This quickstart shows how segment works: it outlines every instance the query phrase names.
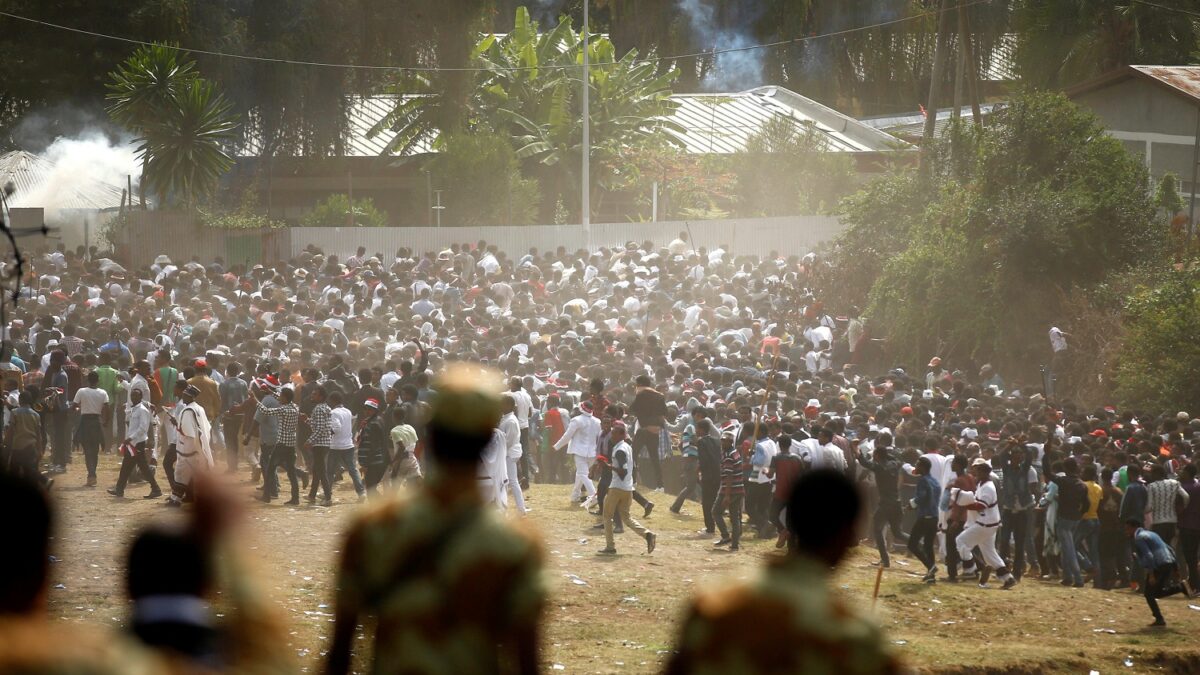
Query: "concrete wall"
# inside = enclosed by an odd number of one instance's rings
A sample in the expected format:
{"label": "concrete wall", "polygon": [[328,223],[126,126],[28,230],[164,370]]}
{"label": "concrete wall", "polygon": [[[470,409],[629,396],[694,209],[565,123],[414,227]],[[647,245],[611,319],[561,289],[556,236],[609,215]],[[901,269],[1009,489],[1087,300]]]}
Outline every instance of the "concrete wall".
{"label": "concrete wall", "polygon": [[[181,263],[195,256],[205,264],[220,255],[228,264],[277,260],[293,257],[311,244],[343,259],[353,254],[358,246],[365,246],[371,254],[381,253],[389,259],[402,246],[421,253],[440,250],[454,243],[475,243],[483,239],[514,257],[536,246],[541,252],[563,246],[572,251],[587,246],[588,238],[581,225],[545,226],[336,228],[287,228],[259,231],[241,230],[225,231],[202,226],[192,214],[163,211],[134,211],[119,236],[118,253],[135,267],[148,265],[162,253]],[[765,255],[771,251],[801,255],[836,237],[843,229],[837,218],[824,216],[791,217],[682,222],[595,224],[591,229],[592,248],[619,246],[630,240],[640,242],[650,240],[663,247],[682,231],[689,231],[694,245],[712,248],[723,246],[734,253]]]}
{"label": "concrete wall", "polygon": [[[381,253],[391,256],[399,247],[408,247],[420,253],[444,249],[453,243],[476,243],[480,238],[495,244],[511,256],[535,247],[542,251],[562,246],[570,250],[586,247],[587,237],[581,225],[555,226],[501,226],[481,228],[423,227],[356,228],[292,228],[291,233],[291,251],[294,256],[311,243],[342,258],[353,254],[360,245],[366,247],[369,253]],[[694,245],[710,248],[726,244],[734,253],[764,255],[774,250],[784,254],[804,254],[839,234],[843,229],[837,218],[822,216],[791,217],[680,222],[595,224],[591,228],[591,248],[619,246],[630,240],[641,242],[648,239],[662,246],[689,228]]]}

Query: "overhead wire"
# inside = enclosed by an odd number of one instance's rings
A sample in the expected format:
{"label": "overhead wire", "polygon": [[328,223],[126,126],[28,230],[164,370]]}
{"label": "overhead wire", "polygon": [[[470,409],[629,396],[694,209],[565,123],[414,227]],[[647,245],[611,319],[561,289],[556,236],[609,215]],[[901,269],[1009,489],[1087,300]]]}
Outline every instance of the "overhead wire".
{"label": "overhead wire", "polygon": [[[214,57],[285,65],[356,70],[403,72],[476,72],[544,70],[562,70],[582,68],[580,64],[564,65],[468,67],[403,66],[368,64],[354,64],[300,60],[217,51],[180,46],[102,33],[19,15],[11,12],[0,11],[1,17],[62,31],[142,46],[160,46],[177,51]],[[635,60],[635,63],[653,63],[703,57],[714,57],[726,54],[774,48],[883,28],[987,3],[991,0],[972,0],[955,6],[936,9],[873,24],[765,43],[680,54],[649,57]],[[599,67],[612,64],[592,64]]]}

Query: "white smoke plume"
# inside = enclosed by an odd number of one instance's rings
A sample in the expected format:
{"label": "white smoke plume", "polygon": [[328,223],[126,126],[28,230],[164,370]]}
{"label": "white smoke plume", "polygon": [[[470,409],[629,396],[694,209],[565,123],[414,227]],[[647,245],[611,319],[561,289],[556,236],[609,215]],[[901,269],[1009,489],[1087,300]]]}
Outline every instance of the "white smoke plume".
{"label": "white smoke plume", "polygon": [[53,169],[40,183],[15,196],[15,201],[22,206],[39,207],[45,208],[48,212],[64,208],[73,190],[81,186],[96,182],[106,183],[118,189],[127,187],[127,177],[132,175],[135,187],[141,172],[141,165],[132,142],[123,139],[115,142],[99,130],[87,130],[75,137],[55,139],[40,155],[54,165]]}
{"label": "white smoke plume", "polygon": [[719,26],[715,13],[714,0],[678,0],[678,7],[688,18],[690,26],[698,43],[703,49],[721,52],[715,56],[713,66],[703,81],[707,89],[718,91],[740,91],[762,85],[764,69],[761,50],[727,51],[747,48],[755,44],[748,25],[757,17],[741,12],[734,26]]}

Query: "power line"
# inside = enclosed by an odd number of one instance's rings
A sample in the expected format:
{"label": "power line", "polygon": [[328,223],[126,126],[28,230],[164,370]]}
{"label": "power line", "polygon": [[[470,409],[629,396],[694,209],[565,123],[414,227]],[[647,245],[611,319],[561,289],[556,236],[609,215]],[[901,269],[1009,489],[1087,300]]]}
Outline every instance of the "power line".
{"label": "power line", "polygon": [[[117,41],[142,46],[160,46],[182,52],[231,59],[287,65],[357,70],[404,72],[488,72],[496,70],[509,71],[579,69],[580,65],[554,65],[481,68],[483,67],[430,67],[354,64],[296,60],[182,47],[96,32],[1,11],[0,16],[44,27],[102,39]],[[707,50],[698,52],[638,59],[634,63],[652,63],[774,48],[883,28],[986,3],[990,0],[971,0],[965,3],[951,7],[923,12],[900,18],[868,25],[749,46]],[[600,66],[613,64],[594,64]]]}

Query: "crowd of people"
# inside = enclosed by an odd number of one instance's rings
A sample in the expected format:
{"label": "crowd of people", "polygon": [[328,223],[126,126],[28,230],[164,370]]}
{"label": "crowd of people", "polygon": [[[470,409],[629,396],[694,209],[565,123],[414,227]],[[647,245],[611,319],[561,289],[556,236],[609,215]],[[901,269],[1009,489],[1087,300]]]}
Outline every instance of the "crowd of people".
{"label": "crowd of people", "polygon": [[[482,504],[522,517],[542,483],[572,483],[571,500],[594,514],[610,556],[626,526],[652,555],[659,537],[630,513],[635,501],[647,523],[668,485],[678,490],[669,510],[698,509],[713,546],[739,550],[748,532],[829,564],[844,556],[855,520],[797,517],[824,509],[809,498],[849,499],[815,486],[840,476],[869,501],[869,528],[884,567],[891,565],[891,543],[905,541],[930,582],[972,580],[986,587],[993,572],[1005,589],[1030,576],[1058,579],[1065,585],[1139,589],[1160,626],[1165,624],[1156,599],[1195,587],[1200,536],[1200,486],[1196,478],[1200,420],[1183,413],[1084,408],[1046,395],[1047,386],[1007,380],[989,364],[952,366],[935,356],[924,369],[881,365],[877,339],[854,307],[833,315],[819,292],[822,262],[817,256],[735,255],[727,245],[697,246],[683,233],[669,243],[635,242],[594,252],[534,249],[512,257],[483,241],[430,252],[356,253],[344,259],[311,246],[291,261],[249,266],[158,258],[148,267],[126,267],[95,251],[55,249],[38,262],[36,279],[4,329],[5,467],[39,484],[98,487],[97,466],[108,452],[122,458],[112,496],[122,498],[135,483],[171,508],[197,500],[197,484],[208,471],[249,472],[265,503],[282,498],[280,472],[286,476],[290,508],[334,507],[335,483],[349,481],[357,500],[390,505],[396,485],[420,486],[431,501],[410,505],[447,529],[491,526],[450,509],[459,497],[443,476],[464,474]],[[346,622],[379,606],[393,570],[378,569],[376,528],[403,528],[412,511],[373,511],[350,536],[341,581]],[[502,375],[504,393],[492,402],[460,405],[454,421],[436,420],[446,388],[471,393],[469,383],[437,384],[462,363],[480,364]],[[527,542],[507,549],[516,577],[531,565],[537,547]],[[439,558],[453,544],[417,527],[427,558]],[[1053,326],[1047,360],[1060,362],[1070,335]],[[532,612],[540,603],[532,581],[526,599],[505,598]],[[341,632],[331,658],[348,659],[350,633]],[[401,576],[420,577],[438,570],[401,564]],[[529,634],[520,633],[517,662],[527,663]],[[448,444],[472,447],[479,451],[455,457]],[[389,543],[391,558],[413,552]]]}

